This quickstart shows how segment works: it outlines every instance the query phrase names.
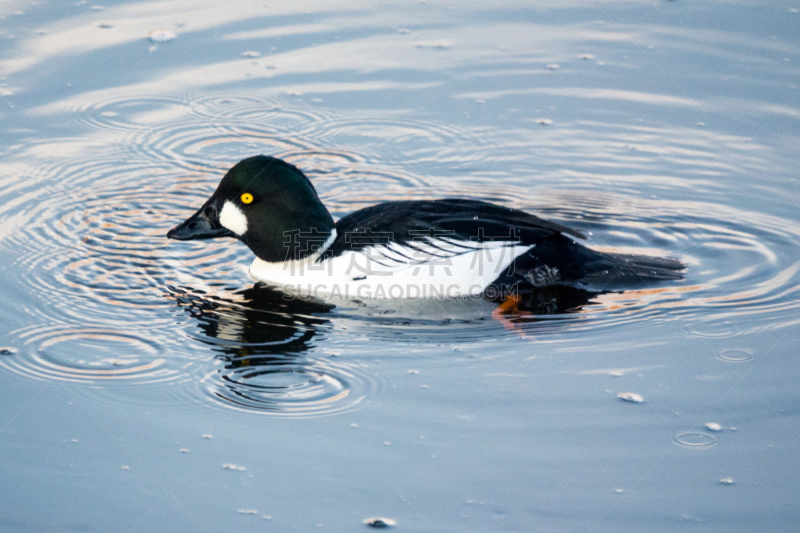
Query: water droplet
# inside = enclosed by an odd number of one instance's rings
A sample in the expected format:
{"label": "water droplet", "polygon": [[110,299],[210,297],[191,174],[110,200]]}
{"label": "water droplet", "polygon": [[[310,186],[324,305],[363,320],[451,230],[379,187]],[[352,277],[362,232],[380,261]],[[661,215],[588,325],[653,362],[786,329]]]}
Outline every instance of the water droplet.
{"label": "water droplet", "polygon": [[417,370],[408,370],[407,373],[410,374],[419,374],[419,371]]}
{"label": "water droplet", "polygon": [[387,441],[383,443],[385,446],[389,446],[392,444],[388,441]]}
{"label": "water droplet", "polygon": [[637,403],[643,403],[643,397],[638,394],[630,392],[624,392],[619,394],[618,393],[618,398],[628,402]]}
{"label": "water droplet", "polygon": [[209,434],[205,434],[201,436],[203,437],[201,438],[205,439],[209,439],[213,438],[213,435]]}
{"label": "water droplet", "polygon": [[236,511],[240,514],[253,515],[258,514],[258,511],[254,509],[239,509]]}
{"label": "water droplet", "polygon": [[727,478],[720,479],[720,484],[726,485],[730,485],[734,484],[734,482],[732,478],[729,477]]}
{"label": "water droplet", "polygon": [[222,466],[224,469],[240,471],[245,471],[247,467],[239,466],[238,466],[234,464],[223,464]]}
{"label": "water droplet", "polygon": [[711,431],[716,432],[722,431],[722,428],[720,424],[712,422],[710,422],[705,424],[706,428]]}
{"label": "water droplet", "polygon": [[189,453],[189,449],[187,448],[183,448],[178,451],[181,453]]}
{"label": "water droplet", "polygon": [[622,489],[616,489],[616,491],[614,492],[619,493],[624,493],[624,490]]}
{"label": "water droplet", "polygon": [[271,520],[271,515],[264,515],[261,517],[265,520]]}
{"label": "water droplet", "polygon": [[150,40],[157,43],[162,43],[167,42],[171,40],[175,37],[173,33],[168,31],[159,29],[159,30],[150,31],[149,36]]}
{"label": "water droplet", "polygon": [[363,520],[363,523],[371,527],[376,528],[387,528],[396,525],[396,520],[390,518],[380,517],[372,517]]}
{"label": "water droplet", "polygon": [[351,427],[355,428],[359,426],[358,425],[357,423],[351,423],[350,426]]}
{"label": "water droplet", "polygon": [[120,469],[125,470],[130,470],[130,466],[126,465],[124,465],[120,467],[122,468]]}
{"label": "water droplet", "polygon": [[554,64],[548,64],[546,67],[546,68],[551,70],[555,70],[560,68],[560,64],[556,64],[552,63]]}
{"label": "water droplet", "polygon": [[73,443],[76,443],[80,441],[76,438],[75,438],[71,439],[72,444]]}

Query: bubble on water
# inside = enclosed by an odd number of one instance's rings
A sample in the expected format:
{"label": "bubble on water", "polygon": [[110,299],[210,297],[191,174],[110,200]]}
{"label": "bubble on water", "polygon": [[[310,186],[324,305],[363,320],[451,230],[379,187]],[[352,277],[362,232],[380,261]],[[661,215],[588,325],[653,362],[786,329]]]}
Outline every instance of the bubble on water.
{"label": "bubble on water", "polygon": [[161,43],[167,42],[175,38],[174,33],[166,30],[158,29],[160,30],[153,30],[148,34],[149,38],[152,42]]}
{"label": "bubble on water", "polygon": [[245,471],[246,467],[234,465],[236,464],[227,463],[222,465],[223,468],[228,470],[237,471]]}
{"label": "bubble on water", "polygon": [[11,347],[4,347],[0,348],[0,355],[8,356],[13,355],[18,351],[15,348]]}
{"label": "bubble on water", "polygon": [[636,393],[628,392],[624,392],[617,395],[617,397],[624,401],[635,403],[643,403],[643,397]]}
{"label": "bubble on water", "polygon": [[254,509],[239,509],[238,508],[237,513],[247,515],[254,515],[258,514],[258,511]]}
{"label": "bubble on water", "polygon": [[417,370],[412,369],[407,371],[408,374],[419,374],[419,371]]}
{"label": "bubble on water", "polygon": [[363,520],[363,523],[370,527],[377,528],[387,528],[396,525],[396,520],[390,518],[382,517],[371,517]]}
{"label": "bubble on water", "polygon": [[123,465],[122,467],[121,465],[121,470],[130,470],[131,467],[127,465]]}
{"label": "bubble on water", "polygon": [[203,437],[201,438],[206,439],[212,439],[213,437],[213,435],[209,434],[205,434],[201,436]]}
{"label": "bubble on water", "polygon": [[179,451],[179,453],[189,453],[190,450],[187,448],[181,448]]}
{"label": "bubble on water", "polygon": [[722,431],[722,427],[719,423],[710,422],[705,424],[705,426],[709,431],[718,432]]}
{"label": "bubble on water", "polygon": [[755,354],[752,350],[740,348],[732,348],[728,349],[722,349],[714,356],[721,361],[726,362],[740,363],[741,362],[748,362],[755,359]]}
{"label": "bubble on water", "polygon": [[712,447],[717,445],[719,441],[717,437],[708,433],[693,431],[685,431],[677,434],[670,439],[672,443],[683,447],[699,449]]}
{"label": "bubble on water", "polygon": [[720,484],[727,485],[731,485],[735,483],[731,477],[726,477],[728,478],[723,478],[719,480]]}

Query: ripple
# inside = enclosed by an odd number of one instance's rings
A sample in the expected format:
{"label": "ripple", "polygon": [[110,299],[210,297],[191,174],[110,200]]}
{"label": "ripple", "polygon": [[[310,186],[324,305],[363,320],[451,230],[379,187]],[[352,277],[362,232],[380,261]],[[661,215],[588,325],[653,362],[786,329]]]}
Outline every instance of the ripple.
{"label": "ripple", "polygon": [[93,382],[107,380],[123,380],[128,383],[140,384],[166,381],[178,378],[178,373],[165,367],[166,361],[156,344],[133,334],[98,328],[74,328],[62,326],[56,327],[30,328],[18,334],[26,347],[18,357],[0,359],[0,364],[12,372],[36,379],[52,379],[77,382]]}
{"label": "ripple", "polygon": [[715,358],[721,361],[731,363],[736,363],[749,362],[755,360],[755,352],[751,350],[742,348],[729,348],[720,350],[715,354]]}
{"label": "ripple", "polygon": [[274,359],[269,362],[247,359],[229,360],[224,369],[207,374],[199,383],[204,397],[218,405],[234,409],[288,417],[313,417],[350,412],[363,407],[368,403],[368,397],[375,393],[376,383],[359,365],[334,362],[322,359],[301,359]]}
{"label": "ripple", "polygon": [[691,431],[685,431],[677,434],[668,440],[672,443],[682,447],[697,449],[703,449],[712,447],[718,445],[719,439],[715,436],[707,433]]}
{"label": "ripple", "polygon": [[[679,330],[688,337],[724,338],[781,328],[795,322],[800,303],[800,266],[795,251],[800,243],[800,228],[791,220],[724,205],[724,189],[708,181],[640,174],[641,159],[620,160],[633,175],[613,176],[616,193],[598,191],[595,174],[580,172],[556,174],[544,168],[542,181],[531,185],[532,156],[552,158],[548,165],[565,167],[564,153],[577,149],[575,142],[566,145],[558,158],[555,151],[569,131],[500,132],[480,126],[442,124],[400,112],[336,112],[258,96],[186,96],[172,98],[122,97],[78,104],[66,114],[87,133],[81,137],[28,142],[6,148],[0,184],[13,192],[13,199],[0,206],[0,244],[16,259],[6,270],[8,282],[36,304],[23,307],[24,323],[87,323],[113,331],[142,328],[167,330],[175,324],[174,300],[168,287],[180,285],[212,296],[222,288],[250,285],[245,270],[252,256],[244,246],[229,240],[176,243],[165,240],[165,232],[204,202],[230,164],[255,153],[268,153],[291,161],[307,171],[335,216],[387,199],[465,196],[488,199],[532,212],[590,234],[587,245],[604,251],[676,257],[689,264],[685,281],[650,287],[618,289],[603,287],[586,295],[543,295],[543,304],[531,313],[492,318],[490,304],[432,303],[416,309],[374,306],[336,311],[352,336],[403,342],[475,342],[491,338],[627,328],[644,320],[657,325],[679,322]],[[276,344],[285,353],[313,350],[318,325],[286,323],[276,315],[242,318],[227,312],[213,323],[223,336],[202,333],[212,350],[220,350],[222,336],[240,337],[231,344],[233,352],[250,341],[239,325],[255,321],[274,333],[281,327],[292,334]],[[611,128],[613,150],[627,153],[626,138],[637,132],[617,125]],[[664,199],[642,198],[634,184],[658,185]],[[703,163],[715,171],[725,170],[727,163],[715,160]],[[56,146],[63,157],[50,157]],[[702,201],[692,200],[697,192],[703,192]],[[596,124],[579,135],[596,132]]]}

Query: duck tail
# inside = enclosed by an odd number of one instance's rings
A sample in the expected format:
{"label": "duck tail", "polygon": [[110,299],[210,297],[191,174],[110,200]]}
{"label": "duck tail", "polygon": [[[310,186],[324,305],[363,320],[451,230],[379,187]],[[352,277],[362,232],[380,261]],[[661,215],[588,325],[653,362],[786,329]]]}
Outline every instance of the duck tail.
{"label": "duck tail", "polygon": [[610,283],[623,282],[627,283],[639,282],[673,281],[682,279],[686,267],[683,263],[675,259],[636,255],[603,253],[601,257],[585,276],[584,280],[588,282],[606,282]]}

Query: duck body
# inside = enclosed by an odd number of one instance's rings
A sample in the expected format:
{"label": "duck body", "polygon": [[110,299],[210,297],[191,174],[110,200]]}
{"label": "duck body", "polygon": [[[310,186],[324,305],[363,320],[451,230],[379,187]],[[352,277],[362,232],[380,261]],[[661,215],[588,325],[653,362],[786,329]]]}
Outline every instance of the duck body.
{"label": "duck body", "polygon": [[579,232],[522,211],[477,200],[455,198],[426,201],[397,201],[381,203],[349,214],[335,223],[305,175],[294,166],[273,157],[258,156],[243,160],[226,173],[217,190],[197,213],[168,233],[168,237],[183,240],[231,236],[242,240],[257,255],[249,270],[254,279],[289,293],[322,298],[339,297],[351,300],[478,297],[502,301],[506,296],[551,286],[625,285],[680,279],[683,265],[676,260],[633,255],[612,254],[596,251],[575,242],[574,238],[586,238]]}

